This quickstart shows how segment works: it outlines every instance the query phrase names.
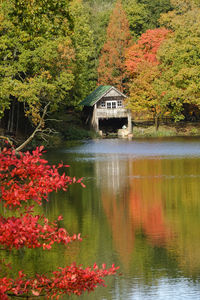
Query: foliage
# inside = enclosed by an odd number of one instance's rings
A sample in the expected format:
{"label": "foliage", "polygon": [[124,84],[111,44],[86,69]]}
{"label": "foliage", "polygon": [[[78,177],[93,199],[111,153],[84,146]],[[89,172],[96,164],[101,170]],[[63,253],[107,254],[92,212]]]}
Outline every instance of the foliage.
{"label": "foliage", "polygon": [[67,129],[63,134],[65,140],[81,140],[90,139],[96,137],[98,137],[97,136],[96,132],[90,131],[86,129],[78,127],[79,126],[74,125],[70,125]]}
{"label": "foliage", "polygon": [[140,2],[139,2],[136,0],[125,0],[123,1],[125,12],[126,10],[128,21],[129,21],[130,31],[133,37],[133,38],[138,37],[149,28],[149,15],[148,10],[147,10],[145,5]]}
{"label": "foliage", "polygon": [[199,78],[200,70],[200,50],[199,46],[200,42],[200,8],[192,3],[184,0],[175,2],[181,3],[176,10],[162,17],[161,22],[173,30],[174,34],[163,44],[158,53],[159,60],[161,61],[160,69],[163,70],[162,75],[157,81],[157,85],[165,92],[165,100],[171,110],[175,120],[179,120],[184,118],[183,111],[186,104],[199,106],[200,104],[199,100],[200,96],[200,76]]}
{"label": "foliage", "polygon": [[1,109],[1,114],[10,101],[16,100],[24,103],[26,112],[31,118],[34,125],[37,125],[40,120],[40,111],[46,103],[50,102],[52,110],[57,108],[57,104],[66,98],[74,83],[74,77],[73,73],[74,65],[74,51],[69,33],[69,23],[67,18],[68,10],[68,1],[60,1],[58,6],[54,1],[46,1],[44,5],[39,0],[35,1],[10,1],[2,1],[0,8],[1,23],[0,32],[0,43],[1,47],[0,62],[0,83],[3,88],[1,94],[2,102],[6,104]]}
{"label": "foliage", "polygon": [[155,121],[160,115],[164,113],[165,108],[162,102],[163,94],[158,92],[154,87],[154,83],[160,76],[160,71],[158,67],[159,63],[157,59],[157,52],[160,46],[164,39],[168,36],[170,31],[164,28],[158,28],[160,29],[147,30],[134,45],[129,48],[126,55],[126,66],[131,78],[130,89],[130,97],[127,102],[128,107],[130,108],[132,112],[139,112],[141,118],[141,114],[147,118],[154,117]]}
{"label": "foliage", "polygon": [[[198,0],[102,0],[62,0],[58,2],[54,0],[35,0],[31,1],[23,0],[2,0],[0,6],[0,120],[5,115],[8,130],[13,133],[16,122],[25,120],[21,117],[23,108],[25,114],[31,121],[33,128],[41,124],[39,131],[45,129],[46,119],[41,117],[47,104],[51,114],[55,111],[60,114],[69,106],[73,110],[79,108],[78,104],[83,99],[95,88],[96,83],[114,85],[123,91],[128,93],[128,82],[132,87],[133,70],[143,57],[145,61],[149,61],[149,69],[147,63],[143,63],[143,67],[149,73],[144,90],[149,89],[150,94],[154,91],[155,97],[162,98],[162,106],[177,120],[184,118],[183,112],[186,103],[198,107],[199,103],[199,12],[200,6]],[[131,42],[138,40],[127,52],[126,63],[130,77],[126,74],[125,61],[125,53]],[[174,35],[169,38],[163,43],[167,29],[173,31]],[[142,86],[142,73],[138,81]],[[155,64],[151,71],[150,63]],[[167,28],[165,34],[163,27]],[[154,78],[157,63],[157,70]]]}
{"label": "foliage", "polygon": [[183,14],[188,11],[195,7],[196,6],[200,6],[200,4],[198,0],[171,0],[172,6],[173,4],[174,12],[175,14],[178,10],[178,14]]}
{"label": "foliage", "polygon": [[101,52],[101,50],[106,40],[106,31],[109,21],[110,16],[112,12],[114,3],[116,1],[110,0],[84,0],[83,3],[89,13],[90,17],[90,26],[91,26],[94,33],[95,52],[96,66],[97,68],[98,64],[98,60]]}
{"label": "foliage", "polygon": [[157,66],[153,65],[150,63],[140,63],[139,67],[141,68],[140,72],[137,74],[130,85],[130,96],[127,101],[127,105],[129,109],[133,112],[136,119],[141,117],[144,119],[152,118],[156,118],[161,113],[162,105],[161,101],[158,95],[153,86],[153,82],[160,76]]}
{"label": "foliage", "polygon": [[[122,0],[122,4],[126,12],[129,23],[129,28],[133,38],[139,37],[143,33],[148,29],[152,29],[159,26],[159,19],[161,14],[167,12],[172,9],[172,4],[171,6],[170,0]],[[92,16],[92,21],[91,19],[92,24],[95,28],[95,34],[97,43],[98,43],[105,38],[104,34],[105,30],[105,27],[108,23],[108,16],[110,15],[110,11],[113,7],[117,1],[111,0],[107,1],[103,0],[84,0],[88,8],[91,12]]]}
{"label": "foliage", "polygon": [[30,279],[27,275],[20,271],[18,277],[14,280],[11,278],[0,278],[0,295],[2,300],[9,299],[9,296],[15,296],[28,295],[30,290],[30,297],[38,297],[46,295],[47,298],[56,299],[65,294],[69,295],[74,294],[79,296],[85,291],[92,291],[99,285],[104,285],[104,280],[103,282],[102,277],[115,274],[115,268],[113,265],[110,269],[106,270],[104,264],[100,270],[96,264],[93,267],[84,269],[80,266],[76,266],[75,263],[65,268],[61,268],[53,272],[51,277],[49,278],[45,275],[36,274],[36,277]]}
{"label": "foliage", "polygon": [[81,0],[73,0],[70,4],[69,9],[69,13],[70,19],[73,25],[73,33],[71,37],[72,41],[75,51],[75,56],[76,66],[74,72],[75,77],[75,81],[73,89],[71,92],[71,94],[74,100],[72,105],[75,105],[85,98],[91,91],[95,88],[97,79],[97,73],[95,63],[95,54],[94,35],[89,23],[89,15]]}
{"label": "foliage", "polygon": [[127,50],[126,57],[126,66],[129,73],[130,73],[132,77],[134,73],[138,73],[140,70],[140,63],[147,62],[151,63],[153,65],[157,65],[160,63],[157,59],[157,52],[161,44],[166,37],[169,33],[169,30],[164,28],[159,28],[152,30],[148,30],[143,34],[141,36],[136,43]]}
{"label": "foliage", "polygon": [[[94,138],[96,133],[94,132],[85,125],[81,120],[81,113],[80,111],[76,112],[72,111],[66,111],[62,112],[53,114],[53,118],[59,121],[54,124],[55,131],[59,133],[62,141],[71,140],[81,140],[85,139]],[[55,144],[54,139],[56,135],[50,140],[52,147],[55,147]],[[53,126],[49,121],[47,126],[51,127]]]}
{"label": "foliage", "polygon": [[[59,228],[58,221],[63,220],[60,215],[56,221],[50,222],[46,217],[34,214],[34,207],[31,202],[41,205],[42,198],[48,200],[48,196],[50,192],[61,189],[65,191],[69,185],[76,182],[80,183],[84,186],[81,179],[77,180],[64,174],[60,175],[58,170],[68,166],[61,164],[52,167],[47,164],[47,161],[41,158],[43,146],[35,150],[32,154],[28,152],[24,153],[18,153],[13,149],[4,148],[0,154],[0,180],[1,184],[0,189],[1,200],[3,204],[9,211],[14,212],[16,216],[0,217],[0,245],[5,249],[11,250],[14,248],[18,249],[26,247],[34,249],[39,247],[49,251],[54,243],[67,245],[75,240],[81,240],[80,235],[81,234],[70,236],[64,228]],[[14,278],[9,275],[8,270],[6,275],[0,278],[0,299],[9,299],[13,296],[28,297],[38,297],[44,296],[47,298],[56,299],[65,294],[73,294],[80,295],[85,291],[93,291],[97,285],[104,285],[103,277],[110,275],[115,274],[117,269],[113,266],[107,270],[104,263],[101,270],[96,264],[92,267],[84,269],[74,263],[64,268],[60,268],[48,275],[35,274],[35,277],[30,277],[21,270],[19,270],[18,277]]]}
{"label": "foliage", "polygon": [[98,80],[100,84],[109,85],[107,84],[116,86],[119,90],[123,91],[125,89],[126,75],[124,66],[125,50],[129,46],[131,38],[128,21],[126,15],[125,11],[124,11],[120,0],[116,4],[116,5],[110,17],[109,24],[107,30],[107,39],[102,49],[101,54],[99,61],[98,73],[99,77]]}
{"label": "foliage", "polygon": [[[24,123],[21,127],[22,119],[22,111],[31,122],[32,128],[36,128],[40,124],[37,134],[44,130],[46,123],[47,115],[64,110],[68,107],[77,107],[78,103],[95,87],[97,79],[97,65],[95,59],[95,49],[93,33],[89,23],[89,14],[81,0],[62,0],[58,3],[53,0],[48,0],[44,2],[40,0],[30,1],[2,0],[0,7],[0,81],[1,86],[0,103],[0,118],[3,117],[5,110],[10,110],[10,113],[6,112],[4,120],[9,132],[14,133],[19,126],[14,124],[20,122],[20,128],[24,129]],[[45,117],[42,117],[47,104],[48,104],[48,110]]]}
{"label": "foliage", "polygon": [[144,6],[148,13],[148,20],[147,18],[148,29],[152,29],[156,27],[159,27],[159,19],[162,14],[172,10],[173,6],[171,2],[171,0],[142,0],[138,1],[140,4],[144,5]]}

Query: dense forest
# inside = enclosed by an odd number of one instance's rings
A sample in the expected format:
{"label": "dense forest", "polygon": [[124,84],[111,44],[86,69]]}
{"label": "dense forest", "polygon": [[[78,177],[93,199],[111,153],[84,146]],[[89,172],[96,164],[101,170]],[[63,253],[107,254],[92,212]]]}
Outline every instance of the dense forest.
{"label": "dense forest", "polygon": [[47,136],[52,132],[47,125],[57,128],[53,120],[59,118],[67,111],[73,113],[81,109],[78,104],[99,84],[112,84],[128,95],[127,105],[132,111],[135,119],[140,118],[146,119],[151,118],[157,119],[168,117],[175,121],[184,120],[197,121],[200,117],[199,109],[200,99],[200,6],[199,0],[59,0],[2,0],[0,6],[0,120],[2,135],[11,134],[15,135],[21,133],[34,131]]}

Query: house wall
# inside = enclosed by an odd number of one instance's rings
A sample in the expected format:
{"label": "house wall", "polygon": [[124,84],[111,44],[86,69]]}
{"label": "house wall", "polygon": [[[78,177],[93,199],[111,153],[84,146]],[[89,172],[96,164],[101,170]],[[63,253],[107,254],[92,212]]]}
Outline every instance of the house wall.
{"label": "house wall", "polygon": [[128,128],[129,132],[132,132],[132,129],[131,114],[129,110],[125,108],[125,106],[124,102],[125,98],[114,91],[111,91],[106,95],[94,105],[93,117],[92,120],[92,127],[97,131],[99,131],[99,121],[100,119],[121,118],[127,118]]}
{"label": "house wall", "polygon": [[[89,103],[88,101],[86,105],[94,110],[88,109],[84,119],[85,119],[86,122],[90,123],[93,128],[98,132],[99,130],[99,121],[101,120],[116,119],[127,119],[127,123],[129,132],[132,132],[132,128],[131,115],[130,110],[126,109],[125,102],[126,96],[119,91],[113,87],[107,92],[107,93],[103,95],[104,96],[92,106],[92,100],[96,100],[91,98]],[[118,124],[120,124],[120,120],[118,120]],[[114,125],[116,125],[115,120],[114,121]]]}
{"label": "house wall", "polygon": [[[116,107],[113,108],[121,108],[125,106],[124,103],[124,97],[122,96],[105,96],[107,97],[103,97],[99,102],[98,100],[97,107],[98,109],[110,109],[112,108],[112,103],[116,102]],[[108,103],[110,103],[111,101],[111,107],[109,108],[108,107]]]}
{"label": "house wall", "polygon": [[[115,89],[111,89],[105,96],[106,97],[117,97],[122,95],[118,94],[120,93],[115,90]],[[124,98],[123,95],[122,97]]]}

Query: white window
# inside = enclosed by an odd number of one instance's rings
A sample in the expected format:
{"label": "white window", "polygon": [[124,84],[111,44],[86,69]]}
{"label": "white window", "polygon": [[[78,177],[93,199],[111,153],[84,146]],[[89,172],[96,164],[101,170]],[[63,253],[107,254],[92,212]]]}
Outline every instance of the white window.
{"label": "white window", "polygon": [[106,103],[107,105],[107,109],[111,109],[112,105],[112,102],[110,101]]}
{"label": "white window", "polygon": [[112,101],[112,108],[116,108],[117,106],[117,102],[116,101]]}
{"label": "white window", "polygon": [[105,106],[105,101],[102,101],[101,104],[101,108],[105,108],[106,104]]}
{"label": "white window", "polygon": [[115,109],[117,106],[117,102],[115,101],[107,101],[106,104],[107,109],[112,109],[110,108]]}
{"label": "white window", "polygon": [[117,107],[122,107],[122,100],[118,100],[117,103]]}

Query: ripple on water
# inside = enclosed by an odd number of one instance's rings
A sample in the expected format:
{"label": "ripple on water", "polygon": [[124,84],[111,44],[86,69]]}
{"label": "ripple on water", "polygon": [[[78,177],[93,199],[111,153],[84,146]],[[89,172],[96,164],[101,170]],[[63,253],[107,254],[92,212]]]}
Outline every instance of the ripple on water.
{"label": "ripple on water", "polygon": [[132,140],[132,141],[117,139],[110,139],[108,140],[103,139],[99,140],[95,140],[87,141],[80,146],[73,147],[69,149],[63,149],[62,152],[69,153],[75,153],[87,156],[79,158],[89,160],[97,159],[102,160],[109,159],[110,155],[120,156],[121,159],[125,158],[128,156],[133,158],[146,157],[157,157],[161,158],[172,157],[200,157],[200,139],[167,139],[137,140]]}

